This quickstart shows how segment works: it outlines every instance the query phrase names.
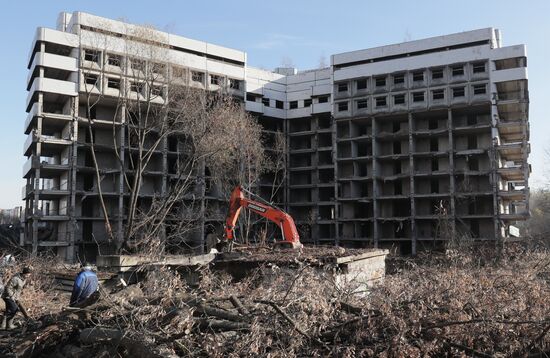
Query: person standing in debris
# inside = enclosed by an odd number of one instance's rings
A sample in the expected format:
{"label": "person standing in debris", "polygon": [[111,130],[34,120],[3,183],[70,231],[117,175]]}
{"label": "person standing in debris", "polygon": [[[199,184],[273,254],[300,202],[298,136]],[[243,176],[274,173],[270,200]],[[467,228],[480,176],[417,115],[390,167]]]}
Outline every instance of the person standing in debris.
{"label": "person standing in debris", "polygon": [[84,307],[89,305],[95,302],[99,295],[99,285],[97,276],[93,270],[91,265],[87,264],[82,267],[82,269],[76,277],[74,282],[73,289],[69,305],[72,307]]}
{"label": "person standing in debris", "polygon": [[30,275],[31,271],[29,267],[24,267],[20,273],[15,275],[8,281],[2,294],[2,298],[4,299],[6,307],[4,316],[1,325],[1,329],[13,329],[16,327],[13,323],[14,318],[16,314],[20,309],[18,301],[21,293]]}
{"label": "person standing in debris", "polygon": [[15,259],[13,255],[9,254],[5,256],[0,260],[0,296],[3,292],[5,287],[4,284],[4,279],[6,275],[6,271],[7,271],[9,267],[11,267],[15,265]]}

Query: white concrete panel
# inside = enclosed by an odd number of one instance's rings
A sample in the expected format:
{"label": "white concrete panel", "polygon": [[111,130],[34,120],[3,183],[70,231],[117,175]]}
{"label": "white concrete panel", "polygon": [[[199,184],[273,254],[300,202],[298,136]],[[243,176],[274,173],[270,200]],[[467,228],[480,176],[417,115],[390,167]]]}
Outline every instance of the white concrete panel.
{"label": "white concrete panel", "polygon": [[312,90],[312,95],[315,96],[326,94],[330,94],[332,89],[332,84],[330,83],[328,83],[324,85],[318,85],[313,87]]}
{"label": "white concrete panel", "polygon": [[26,102],[28,108],[30,100],[36,91],[54,93],[70,96],[77,96],[77,83],[59,80],[47,78],[42,78],[38,77],[35,78],[31,87],[28,94]]}
{"label": "white concrete panel", "polygon": [[287,95],[287,101],[291,101],[307,99],[311,98],[312,94],[312,89],[310,88],[307,90],[305,90],[293,92],[288,92]]}
{"label": "white concrete panel", "polygon": [[264,87],[263,95],[268,98],[271,99],[283,101],[283,102],[286,101],[286,92],[282,91],[277,91]]}
{"label": "white concrete panel", "polygon": [[315,71],[310,71],[306,72],[302,72],[292,76],[287,77],[287,84],[291,85],[292,84],[296,84],[306,82],[311,82],[315,80]]}
{"label": "white concrete panel", "polygon": [[273,117],[278,118],[286,118],[286,112],[284,109],[280,109],[269,107],[265,107],[264,105],[264,112],[263,112],[265,116]]}
{"label": "white concrete panel", "polygon": [[325,103],[316,103],[312,104],[312,113],[320,113],[331,112],[332,108],[332,104],[329,102]]}
{"label": "white concrete panel", "polygon": [[333,65],[364,60],[374,58],[390,56],[423,50],[442,48],[450,46],[480,41],[487,40],[492,40],[493,36],[493,28],[482,29],[435,37],[396,44],[355,51],[333,55],[331,60]]}
{"label": "white concrete panel", "polygon": [[59,69],[73,72],[77,70],[78,63],[76,58],[75,58],[47,53],[39,52],[35,56],[28,73],[27,79],[27,83],[29,82],[30,78],[33,73],[36,66],[40,66]]}
{"label": "white concrete panel", "polygon": [[207,43],[207,53],[210,54],[234,60],[236,61],[245,62],[246,58],[245,52],[225,47],[220,46],[213,44]]}
{"label": "white concrete panel", "polygon": [[287,117],[288,119],[306,117],[310,116],[312,112],[312,107],[305,107],[296,109],[288,110],[287,113]]}
{"label": "white concrete panel", "polygon": [[27,59],[28,63],[33,53],[34,48],[37,41],[49,42],[63,45],[71,47],[76,47],[79,45],[78,36],[70,33],[55,30],[42,27],[38,27],[36,31],[35,35],[28,53]]}
{"label": "white concrete panel", "polygon": [[275,91],[283,93],[286,93],[286,86],[284,85],[272,82],[267,82],[269,83],[265,83],[264,87],[267,92],[267,90],[271,91]]}
{"label": "white concrete panel", "polygon": [[207,62],[207,70],[214,73],[221,74],[228,76],[232,78],[241,80],[245,78],[245,72],[244,67],[239,66],[226,63],[222,63],[217,61],[215,61],[208,59]]}
{"label": "white concrete panel", "polygon": [[337,81],[349,79],[389,73],[400,71],[419,69],[430,67],[434,67],[457,63],[472,61],[483,60],[490,58],[490,54],[491,48],[487,45],[479,46],[440,52],[379,62],[364,64],[341,69],[334,72],[334,81]]}
{"label": "white concrete panel", "polygon": [[259,113],[263,113],[263,104],[260,102],[254,102],[246,101],[245,104],[245,108],[247,111]]}
{"label": "white concrete panel", "polygon": [[513,45],[515,46],[510,46],[494,49],[490,52],[491,58],[490,56],[491,60],[497,60],[510,58],[521,57],[527,57],[526,45]]}
{"label": "white concrete panel", "polygon": [[502,70],[494,71],[491,72],[491,82],[503,82],[515,80],[524,80],[528,79],[527,68],[525,67],[521,67],[519,68],[514,68]]}

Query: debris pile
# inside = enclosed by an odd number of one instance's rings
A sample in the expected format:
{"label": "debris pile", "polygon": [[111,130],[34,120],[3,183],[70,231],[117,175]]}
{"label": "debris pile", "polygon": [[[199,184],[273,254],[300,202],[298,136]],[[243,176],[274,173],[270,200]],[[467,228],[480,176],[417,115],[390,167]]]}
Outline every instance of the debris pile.
{"label": "debris pile", "polygon": [[474,261],[473,257],[451,260],[408,260],[404,267],[367,292],[359,293],[334,282],[332,274],[323,275],[309,263],[297,261],[294,271],[283,270],[277,265],[260,267],[238,282],[227,274],[202,268],[200,284],[195,287],[187,286],[176,270],[161,266],[147,273],[146,279],[138,284],[103,292],[101,301],[84,309],[64,309],[36,315],[37,321],[23,326],[23,332],[5,333],[0,337],[0,356],[108,357],[112,356],[139,357],[268,356],[272,357],[313,356],[419,357],[424,356],[530,356],[550,352],[550,295],[549,254],[544,253],[525,253],[499,263]]}

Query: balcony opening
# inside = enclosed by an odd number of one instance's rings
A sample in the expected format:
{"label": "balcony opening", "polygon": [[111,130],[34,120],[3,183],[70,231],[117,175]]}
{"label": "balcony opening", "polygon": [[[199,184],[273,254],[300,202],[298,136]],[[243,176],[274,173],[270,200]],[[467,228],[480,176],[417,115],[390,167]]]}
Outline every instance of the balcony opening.
{"label": "balcony opening", "polygon": [[401,143],[400,141],[397,141],[393,142],[393,154],[401,154]]}
{"label": "balcony opening", "polygon": [[465,95],[465,87],[454,87],[456,88],[452,88],[453,94],[453,98],[457,98],[464,97]]}
{"label": "balcony opening", "polygon": [[468,169],[471,171],[478,171],[479,169],[479,162],[478,158],[468,158]]}
{"label": "balcony opening", "polygon": [[405,96],[404,94],[400,94],[398,95],[394,95],[394,104],[396,105],[400,105],[405,104]]}
{"label": "balcony opening", "polygon": [[312,99],[305,99],[304,102],[304,107],[310,107],[312,104]]}
{"label": "balcony opening", "polygon": [[270,105],[270,101],[269,98],[264,98],[266,97],[262,98],[262,104],[267,107],[271,106]]}
{"label": "balcony opening", "polygon": [[218,85],[218,86],[222,84],[223,80],[221,76],[215,75],[210,75],[210,84],[213,85]]}
{"label": "balcony opening", "polygon": [[452,70],[452,76],[454,77],[459,76],[463,76],[464,74],[464,66],[462,65],[458,65],[460,66],[453,66],[451,72]]}
{"label": "balcony opening", "polygon": [[340,83],[337,85],[337,89],[339,93],[346,92],[348,91],[348,84],[346,83]]}
{"label": "balcony opening", "polygon": [[357,107],[357,109],[367,109],[368,107],[368,100],[364,99],[362,100],[360,100],[356,101]]}
{"label": "balcony opening", "polygon": [[477,124],[477,116],[475,115],[468,115],[467,118],[467,124],[468,126],[472,126]]}
{"label": "balcony opening", "polygon": [[413,98],[413,102],[423,102],[424,100],[424,92],[415,92],[412,94]]}
{"label": "balcony opening", "polygon": [[94,167],[93,158],[91,154],[92,153],[86,152],[85,155],[84,165],[87,167]]}
{"label": "balcony opening", "polygon": [[486,66],[485,62],[480,62],[482,63],[474,63],[473,66],[473,73],[485,73],[486,71]]}
{"label": "balcony opening", "polygon": [[289,109],[297,109],[298,107],[298,101],[290,101],[289,104]]}
{"label": "balcony opening", "polygon": [[199,72],[195,71],[192,71],[192,81],[195,82],[203,84],[204,82],[204,73]]}
{"label": "balcony opening", "polygon": [[431,171],[434,172],[439,170],[439,160],[436,158],[432,158],[431,163]]}
{"label": "balcony opening", "polygon": [[348,102],[342,102],[338,103],[338,112],[344,112],[348,110]]}
{"label": "balcony opening", "polygon": [[329,99],[329,96],[322,96],[318,97],[318,103],[328,103]]}
{"label": "balcony opening", "polygon": [[405,78],[404,74],[398,74],[393,76],[393,84],[395,85],[399,85],[404,84],[405,80]]}
{"label": "balcony opening", "polygon": [[359,90],[363,90],[367,89],[367,79],[356,80],[356,88],[359,92]]}
{"label": "balcony opening", "polygon": [[144,88],[144,83],[138,82],[131,82],[130,86],[130,90],[137,93],[142,93]]}
{"label": "balcony opening", "polygon": [[236,90],[240,90],[241,86],[241,81],[236,79],[229,79],[229,84],[231,89]]}
{"label": "balcony opening", "polygon": [[84,49],[84,58],[87,62],[88,61],[99,63],[99,60],[101,52],[96,50],[86,49]]}
{"label": "balcony opening", "polygon": [[470,229],[472,237],[473,238],[480,238],[480,228],[479,221],[477,220],[471,220],[470,225]]}
{"label": "balcony opening", "polygon": [[419,82],[424,81],[424,72],[422,71],[417,71],[413,72],[413,81],[415,82]]}
{"label": "balcony opening", "polygon": [[130,62],[130,68],[133,70],[140,71],[144,71],[146,62],[143,60],[135,59],[131,59]]}
{"label": "balcony opening", "polygon": [[430,72],[432,73],[432,79],[434,80],[441,79],[445,76],[444,75],[443,69],[434,69]]}
{"label": "balcony opening", "polygon": [[107,83],[107,87],[110,88],[116,89],[120,89],[120,79],[118,78],[109,77]]}
{"label": "balcony opening", "polygon": [[430,151],[433,152],[438,152],[439,150],[439,146],[438,139],[436,138],[431,138],[430,141]]}
{"label": "balcony opening", "polygon": [[375,99],[376,103],[376,107],[386,107],[387,105],[386,101],[386,97],[384,96],[382,97],[376,97]]}
{"label": "balcony opening", "polygon": [[467,149],[470,150],[477,149],[477,136],[475,135],[469,135],[467,141]]}
{"label": "balcony opening", "polygon": [[473,87],[473,91],[474,95],[479,95],[486,94],[486,85],[484,84],[480,84],[482,85],[474,85]]}
{"label": "balcony opening", "polygon": [[375,80],[376,87],[385,87],[386,85],[386,77],[377,77]]}
{"label": "balcony opening", "polygon": [[151,95],[155,97],[163,97],[164,91],[163,87],[161,86],[156,85],[152,85],[151,88]]}
{"label": "balcony opening", "polygon": [[401,162],[399,161],[395,161],[393,164],[393,173],[394,175],[401,174]]}
{"label": "balcony opening", "polygon": [[444,91],[443,89],[439,89],[437,90],[433,90],[432,93],[432,99],[435,100],[443,100],[444,98]]}
{"label": "balcony opening", "polygon": [[167,140],[168,151],[173,152],[177,152],[178,148],[178,141],[177,137],[168,137]]}
{"label": "balcony opening", "polygon": [[438,128],[438,120],[436,119],[430,119],[428,123],[428,127],[430,130],[434,130]]}
{"label": "balcony opening", "polygon": [[439,193],[439,180],[437,179],[434,179],[430,180],[430,190],[432,194],[436,194]]}
{"label": "balcony opening", "polygon": [[401,123],[396,121],[392,123],[392,132],[395,133],[399,132],[401,128]]}
{"label": "balcony opening", "polygon": [[121,67],[122,59],[121,55],[109,54],[107,56],[107,61],[108,65],[117,67]]}
{"label": "balcony opening", "polygon": [[394,195],[402,195],[403,193],[402,189],[402,185],[400,181],[396,181],[395,183],[394,181]]}
{"label": "balcony opening", "polygon": [[86,174],[88,175],[83,175],[83,190],[86,191],[92,191],[94,186],[94,176],[91,174]]}
{"label": "balcony opening", "polygon": [[99,78],[97,75],[91,74],[90,75],[89,73],[84,75],[85,82],[86,84],[96,86],[99,80]]}
{"label": "balcony opening", "polygon": [[279,109],[284,109],[284,102],[279,100],[276,100],[276,108]]}

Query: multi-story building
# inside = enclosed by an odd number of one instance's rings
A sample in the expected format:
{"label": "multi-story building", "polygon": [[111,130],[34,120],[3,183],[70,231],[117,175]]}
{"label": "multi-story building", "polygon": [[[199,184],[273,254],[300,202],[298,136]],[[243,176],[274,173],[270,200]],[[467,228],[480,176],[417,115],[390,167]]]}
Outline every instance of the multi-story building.
{"label": "multi-story building", "polygon": [[[382,246],[398,244],[404,253],[416,251],[428,245],[440,244],[451,237],[470,237],[481,240],[502,240],[519,234],[513,223],[528,217],[529,138],[526,51],[523,45],[503,47],[499,30],[489,28],[333,55],[330,67],[303,72],[282,68],[272,72],[249,67],[243,52],[156,31],[160,44],[166,51],[167,76],[183,76],[195,86],[214,91],[223,83],[230,83],[233,94],[244,102],[246,110],[254,114],[263,126],[268,140],[279,131],[287,138],[285,190],[275,198],[295,218],[303,241],[354,246]],[[120,62],[126,61],[117,43],[131,25],[78,12],[60,14],[56,30],[38,27],[29,56],[25,132],[29,136],[23,148],[27,161],[24,167],[25,233],[22,245],[54,247],[66,260],[74,260],[79,251],[93,252],[105,232],[94,189],[95,179],[90,170],[89,148],[82,103],[87,79],[83,69],[95,66],[101,70],[93,81],[99,92],[114,95],[121,82],[111,80],[109,73],[122,77]],[[110,168],[114,178],[111,185],[105,185],[106,196],[116,227],[122,226],[125,191],[120,174],[123,169],[104,148],[101,162]],[[160,195],[169,177],[171,147],[168,143],[158,154],[157,167],[148,177],[142,196]],[[100,48],[93,43],[91,33],[111,39],[113,45]],[[266,177],[256,188],[261,195],[269,196],[271,179]],[[113,134],[99,125],[95,132],[96,144]],[[113,109],[106,106],[98,109],[96,122],[100,124],[102,115],[109,116]],[[204,189],[200,196],[207,206],[214,202],[213,194]],[[206,233],[203,229],[194,240],[203,245]]]}

